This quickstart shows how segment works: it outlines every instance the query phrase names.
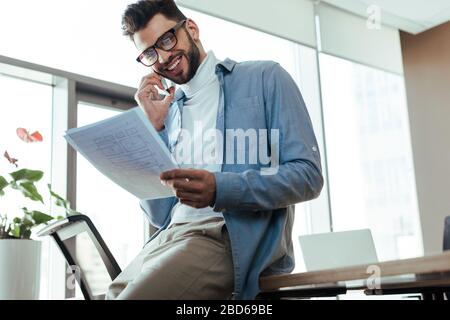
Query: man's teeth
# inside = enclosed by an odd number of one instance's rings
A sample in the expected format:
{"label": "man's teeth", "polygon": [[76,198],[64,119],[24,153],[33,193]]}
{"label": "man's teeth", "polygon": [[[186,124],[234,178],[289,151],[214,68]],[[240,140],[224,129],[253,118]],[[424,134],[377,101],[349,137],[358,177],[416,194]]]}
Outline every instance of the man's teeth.
{"label": "man's teeth", "polygon": [[182,58],[178,58],[169,68],[166,68],[170,71],[171,71],[180,63],[181,59]]}

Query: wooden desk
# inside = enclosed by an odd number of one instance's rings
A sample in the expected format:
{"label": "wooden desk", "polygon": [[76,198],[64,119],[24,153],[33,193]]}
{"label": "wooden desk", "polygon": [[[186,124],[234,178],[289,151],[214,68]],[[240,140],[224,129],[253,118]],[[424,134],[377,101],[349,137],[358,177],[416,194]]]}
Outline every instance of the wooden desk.
{"label": "wooden desk", "polygon": [[[382,262],[375,264],[346,267],[342,268],[309,272],[262,277],[260,281],[262,296],[273,293],[277,294],[294,291],[302,296],[307,296],[310,292],[313,297],[315,292],[324,292],[326,296],[332,295],[334,289],[337,295],[347,290],[365,290],[366,294],[387,294],[413,292],[424,293],[432,293],[450,291],[450,251],[441,254],[416,258],[401,260]],[[374,281],[376,274],[379,274],[378,281]]]}

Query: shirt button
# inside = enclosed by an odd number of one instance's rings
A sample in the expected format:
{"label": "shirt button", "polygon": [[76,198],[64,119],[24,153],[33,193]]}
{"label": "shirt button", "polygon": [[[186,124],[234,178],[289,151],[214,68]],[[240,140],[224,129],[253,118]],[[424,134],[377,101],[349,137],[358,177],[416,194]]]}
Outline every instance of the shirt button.
{"label": "shirt button", "polygon": [[313,146],[312,149],[314,152],[317,152],[317,147]]}

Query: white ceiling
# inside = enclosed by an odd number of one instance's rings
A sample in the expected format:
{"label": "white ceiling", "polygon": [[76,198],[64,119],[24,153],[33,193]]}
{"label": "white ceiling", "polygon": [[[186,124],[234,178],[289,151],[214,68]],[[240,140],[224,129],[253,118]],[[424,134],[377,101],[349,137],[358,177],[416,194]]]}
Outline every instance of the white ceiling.
{"label": "white ceiling", "polygon": [[419,33],[438,25],[450,21],[450,0],[322,0],[322,1],[343,9],[352,12],[361,16],[368,16],[367,9],[370,5],[375,5],[381,7],[381,17],[382,23],[392,26],[404,31],[415,34]]}

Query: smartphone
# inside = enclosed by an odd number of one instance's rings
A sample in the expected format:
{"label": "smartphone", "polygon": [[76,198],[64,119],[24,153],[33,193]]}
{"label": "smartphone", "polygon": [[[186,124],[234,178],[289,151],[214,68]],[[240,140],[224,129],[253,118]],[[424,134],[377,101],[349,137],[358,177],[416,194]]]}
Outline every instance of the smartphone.
{"label": "smartphone", "polygon": [[[170,92],[169,88],[170,88],[172,84],[170,80],[164,79],[166,78],[161,77],[161,81],[165,90],[161,90],[158,86],[157,89],[159,94],[165,96],[171,95],[170,94]],[[168,83],[169,81],[170,85]]]}

